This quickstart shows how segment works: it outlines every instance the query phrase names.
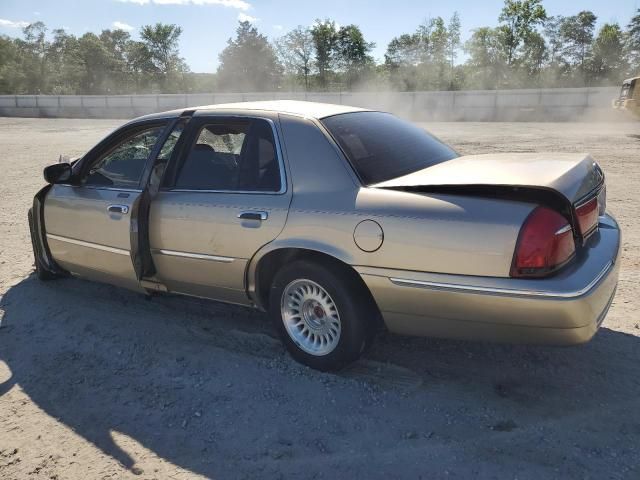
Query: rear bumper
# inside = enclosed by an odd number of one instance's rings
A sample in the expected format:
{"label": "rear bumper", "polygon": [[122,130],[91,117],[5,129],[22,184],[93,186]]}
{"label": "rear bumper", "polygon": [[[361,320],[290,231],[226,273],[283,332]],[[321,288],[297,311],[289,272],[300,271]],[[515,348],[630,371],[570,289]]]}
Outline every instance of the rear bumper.
{"label": "rear bumper", "polygon": [[552,278],[544,279],[521,279],[452,275],[362,267],[356,267],[376,300],[389,331],[400,334],[478,340],[565,345],[584,343],[592,338],[604,319],[615,294],[618,278],[621,237],[619,227],[611,216],[600,217],[600,231],[591,238],[589,247],[581,252],[575,263]]}

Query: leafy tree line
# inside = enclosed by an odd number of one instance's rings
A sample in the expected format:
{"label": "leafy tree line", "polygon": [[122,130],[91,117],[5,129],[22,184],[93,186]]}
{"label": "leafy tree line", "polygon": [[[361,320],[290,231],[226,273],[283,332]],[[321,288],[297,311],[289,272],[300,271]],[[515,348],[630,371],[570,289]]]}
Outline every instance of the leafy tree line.
{"label": "leafy tree line", "polygon": [[640,8],[624,30],[618,23],[606,23],[596,32],[596,15],[590,11],[581,11],[571,16],[548,16],[540,0],[506,0],[496,28],[484,27],[475,30],[463,47],[469,58],[466,63],[458,67],[464,88],[514,88],[530,86],[559,87],[577,87],[589,85],[619,85],[625,76],[640,74]]}
{"label": "leafy tree line", "polygon": [[440,90],[619,85],[623,78],[640,73],[640,8],[627,24],[605,23],[596,31],[596,14],[585,10],[570,16],[549,16],[540,0],[506,0],[495,27],[481,27],[474,30],[466,42],[462,43],[460,15],[456,12],[448,19],[437,17],[424,21],[412,32],[400,34],[388,43],[383,63],[376,63],[371,54],[375,44],[368,42],[357,25],[338,26],[330,19],[318,20],[310,27],[298,27],[272,42],[249,22],[240,22],[235,35],[219,55],[219,66],[216,74],[196,74],[190,72],[178,49],[182,29],[175,25],[158,24],[143,26],[136,41],[124,30],[103,30],[99,35],[89,32],[77,38],[58,28],[48,35],[44,23],[38,22],[27,26],[19,40],[0,35],[0,93],[84,94],[171,93],[228,91],[355,90]]}
{"label": "leafy tree line", "polygon": [[178,43],[182,30],[179,26],[160,24],[144,26],[140,31],[140,40],[133,40],[128,32],[121,30],[103,30],[100,34],[86,33],[79,37],[69,34],[63,29],[54,30],[49,38],[45,24],[38,21],[23,28],[23,38],[15,39],[0,35],[0,93],[32,94],[108,94],[154,92],[176,92],[190,90],[199,83],[211,81],[190,73],[188,68],[178,51]]}

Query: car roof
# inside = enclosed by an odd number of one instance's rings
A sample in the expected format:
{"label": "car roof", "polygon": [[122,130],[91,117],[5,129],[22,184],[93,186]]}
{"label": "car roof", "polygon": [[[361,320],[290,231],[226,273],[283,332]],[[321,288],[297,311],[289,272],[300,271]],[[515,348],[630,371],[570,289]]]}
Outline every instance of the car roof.
{"label": "car roof", "polygon": [[187,107],[180,109],[152,114],[141,117],[135,120],[146,120],[178,116],[187,111],[200,113],[225,111],[230,114],[241,114],[245,115],[257,111],[288,114],[306,117],[309,118],[320,119],[339,114],[369,110],[357,107],[325,103],[289,100],[276,100],[272,101],[263,101],[243,102],[209,105],[193,107]]}

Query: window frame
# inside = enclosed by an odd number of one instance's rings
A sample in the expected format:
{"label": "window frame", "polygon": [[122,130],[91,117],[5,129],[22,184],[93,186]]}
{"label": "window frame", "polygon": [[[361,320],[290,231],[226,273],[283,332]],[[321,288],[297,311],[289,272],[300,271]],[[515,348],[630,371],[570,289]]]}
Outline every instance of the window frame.
{"label": "window frame", "polygon": [[[160,118],[126,125],[116,130],[101,141],[88,152],[74,165],[73,172],[73,181],[72,186],[77,187],[91,189],[107,190],[129,192],[142,192],[145,187],[146,172],[149,168],[150,163],[155,161],[154,154],[159,142],[166,140],[165,135],[167,132],[167,128],[173,128],[173,118]],[[88,173],[92,165],[97,161],[112,151],[121,143],[137,133],[155,127],[162,128],[155,143],[151,148],[150,153],[145,162],[137,187],[125,187],[81,184],[82,180]]]}
{"label": "window frame", "polygon": [[[226,194],[279,195],[286,194],[288,190],[287,175],[279,132],[273,119],[255,115],[221,114],[222,115],[209,114],[194,116],[187,126],[174,150],[174,154],[167,169],[163,183],[160,189],[161,192],[192,193],[222,193]],[[175,186],[180,169],[186,160],[194,143],[203,127],[210,124],[231,123],[241,121],[257,121],[266,121],[271,129],[274,141],[275,151],[279,169],[280,187],[279,191],[249,190],[230,190],[187,188],[176,188]]]}
{"label": "window frame", "polygon": [[175,129],[182,124],[182,130],[169,156],[166,160],[166,165],[160,179],[156,192],[160,189],[171,166],[175,162],[179,155],[181,150],[181,146],[184,141],[185,137],[189,132],[189,123],[191,119],[191,115],[182,115],[171,120],[159,138],[153,150],[151,160],[146,164],[141,186],[142,190],[151,187],[151,177],[153,170],[157,164],[162,149]]}

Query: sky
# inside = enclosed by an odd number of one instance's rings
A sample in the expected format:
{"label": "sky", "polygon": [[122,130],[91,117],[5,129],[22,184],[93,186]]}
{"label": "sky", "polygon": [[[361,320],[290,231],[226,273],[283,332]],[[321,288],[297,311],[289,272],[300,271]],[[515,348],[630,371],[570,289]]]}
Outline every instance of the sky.
{"label": "sky", "polygon": [[[122,28],[130,31],[135,39],[141,25],[159,22],[179,24],[183,29],[180,44],[180,52],[193,72],[214,72],[218,65],[218,55],[226,45],[227,40],[234,36],[238,20],[250,20],[261,32],[273,40],[299,25],[309,26],[317,19],[331,18],[339,25],[356,24],[361,28],[367,41],[377,43],[372,56],[382,62],[387,45],[392,38],[403,33],[412,33],[424,19],[440,16],[447,19],[457,10],[461,15],[463,41],[469,38],[473,29],[483,26],[495,26],[504,0],[450,0],[446,1],[412,0],[331,0],[310,1],[298,0],[42,0],[0,0],[0,35],[21,36],[21,26],[41,20],[51,29],[62,28],[77,36],[87,32],[99,32],[104,29]],[[581,10],[591,10],[598,16],[598,26],[608,22],[618,22],[624,26],[640,6],[640,0],[582,0],[578,1],[542,0],[548,15],[572,15]]]}

